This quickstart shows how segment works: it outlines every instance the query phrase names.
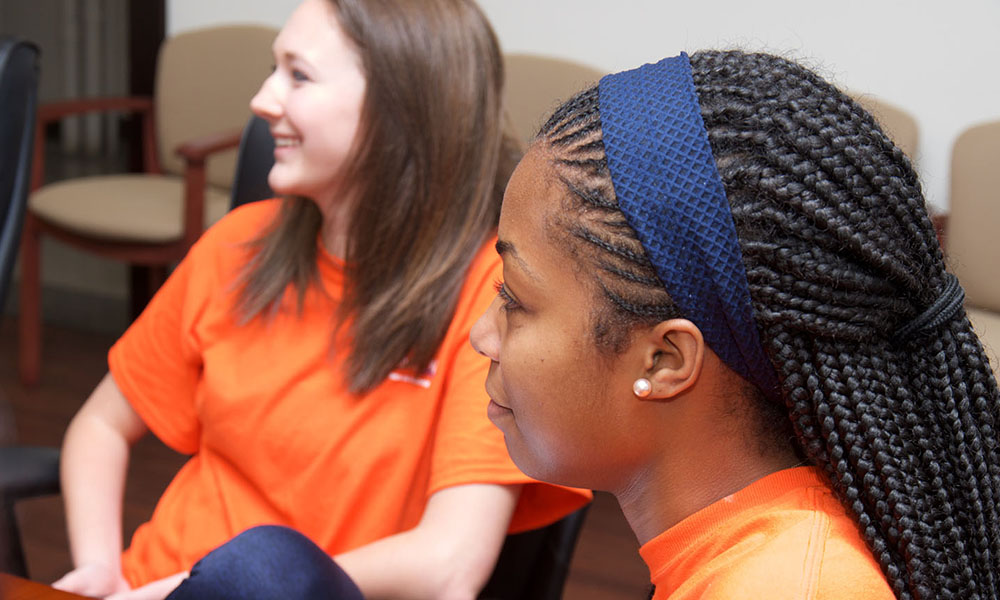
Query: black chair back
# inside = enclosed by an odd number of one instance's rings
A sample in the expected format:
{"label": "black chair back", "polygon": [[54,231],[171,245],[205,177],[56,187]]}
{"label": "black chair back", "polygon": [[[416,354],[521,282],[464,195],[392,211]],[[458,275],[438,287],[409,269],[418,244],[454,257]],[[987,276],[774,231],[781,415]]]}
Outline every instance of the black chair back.
{"label": "black chair back", "polygon": [[252,116],[244,129],[239,148],[232,190],[230,210],[245,203],[271,198],[274,195],[268,184],[267,177],[274,163],[274,152],[275,144],[267,122],[259,117]]}
{"label": "black chair back", "polygon": [[[19,246],[29,187],[37,106],[37,92],[39,72],[39,50],[34,44],[11,36],[0,36],[0,218],[0,307],[5,299]],[[0,448],[0,571],[27,575],[13,503],[17,498],[58,488],[57,449],[11,447]]]}
{"label": "black chair back", "polygon": [[0,36],[0,215],[2,219],[0,230],[0,307],[6,297],[10,278],[18,249],[29,188],[36,113],[39,70],[38,60],[39,54],[38,47],[29,42],[9,36]]}
{"label": "black chair back", "polygon": [[493,573],[479,596],[480,600],[561,600],[571,560],[589,505],[587,505],[556,522],[542,528],[507,536]]}

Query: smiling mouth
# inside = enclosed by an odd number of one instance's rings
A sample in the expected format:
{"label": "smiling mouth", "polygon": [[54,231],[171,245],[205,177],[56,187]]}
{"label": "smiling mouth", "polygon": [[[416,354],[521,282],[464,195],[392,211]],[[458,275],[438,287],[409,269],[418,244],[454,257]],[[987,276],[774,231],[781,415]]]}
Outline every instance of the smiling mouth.
{"label": "smiling mouth", "polygon": [[292,147],[299,146],[301,142],[297,139],[289,138],[275,138],[275,146],[278,148]]}

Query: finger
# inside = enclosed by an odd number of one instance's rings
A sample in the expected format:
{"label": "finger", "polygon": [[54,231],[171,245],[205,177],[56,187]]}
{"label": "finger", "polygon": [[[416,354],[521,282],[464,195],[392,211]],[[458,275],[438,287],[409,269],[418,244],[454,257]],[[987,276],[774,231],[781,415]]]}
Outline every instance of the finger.
{"label": "finger", "polygon": [[73,591],[84,583],[84,579],[78,569],[65,574],[62,577],[51,584],[53,588],[64,591]]}

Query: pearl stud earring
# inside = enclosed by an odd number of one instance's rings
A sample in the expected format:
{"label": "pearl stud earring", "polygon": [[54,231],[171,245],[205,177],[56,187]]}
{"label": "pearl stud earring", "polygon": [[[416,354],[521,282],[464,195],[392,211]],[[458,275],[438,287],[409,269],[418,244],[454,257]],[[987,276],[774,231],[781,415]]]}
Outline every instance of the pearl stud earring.
{"label": "pearl stud earring", "polygon": [[649,396],[652,390],[651,382],[645,378],[638,378],[633,384],[633,391],[636,396],[642,398]]}

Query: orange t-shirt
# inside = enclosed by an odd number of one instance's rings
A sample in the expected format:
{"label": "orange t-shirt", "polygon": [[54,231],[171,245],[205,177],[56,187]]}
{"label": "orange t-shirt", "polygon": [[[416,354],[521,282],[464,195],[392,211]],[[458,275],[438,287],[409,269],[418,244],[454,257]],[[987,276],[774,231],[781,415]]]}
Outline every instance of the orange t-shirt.
{"label": "orange t-shirt", "polygon": [[240,325],[233,311],[237,275],[249,259],[246,244],[276,217],[278,201],[264,201],[237,208],[202,236],[139,318],[109,352],[109,366],[115,382],[152,432],[171,448],[191,456],[162,495],[150,521],[139,527],[123,557],[123,573],[134,587],[189,568],[203,555],[247,528],[261,524],[282,524],[300,530],[332,556],[416,526],[430,495],[446,487],[470,483],[525,484],[510,529],[515,531],[544,526],[588,502],[589,492],[534,482],[521,473],[508,457],[501,433],[487,420],[484,384],[489,362],[471,349],[468,339],[471,326],[493,299],[492,282],[500,276],[501,263],[487,242],[472,263],[452,321],[435,360],[426,373],[400,367],[372,392],[360,398],[347,391],[334,358],[350,351],[345,332],[331,348],[333,318],[343,284],[342,262],[320,249],[318,263],[323,289],[309,289],[301,315],[296,312],[296,294],[290,287],[277,314]]}
{"label": "orange t-shirt", "polygon": [[758,598],[772,600],[895,600],[894,595],[854,522],[813,467],[799,467],[773,473],[688,517],[641,547],[640,553],[650,570],[652,582],[656,587],[654,600],[727,600],[735,598]]}

